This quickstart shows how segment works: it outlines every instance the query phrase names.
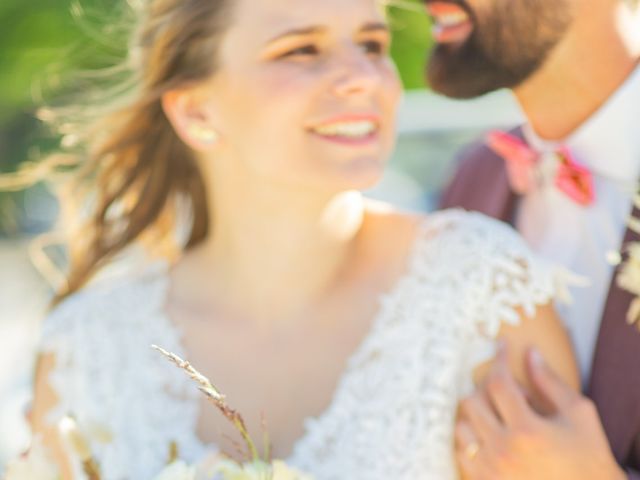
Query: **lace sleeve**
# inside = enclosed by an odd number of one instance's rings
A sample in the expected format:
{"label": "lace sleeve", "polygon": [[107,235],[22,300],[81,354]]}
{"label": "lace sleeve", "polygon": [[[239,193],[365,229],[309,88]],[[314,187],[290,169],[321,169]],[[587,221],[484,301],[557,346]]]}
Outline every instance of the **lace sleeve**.
{"label": "lace sleeve", "polygon": [[557,301],[570,302],[569,285],[581,285],[581,279],[560,266],[555,265],[534,254],[517,232],[507,225],[478,213],[459,212],[459,218],[456,247],[458,258],[462,259],[461,270],[467,286],[465,300],[471,325],[468,371],[473,371],[477,366],[495,356],[495,341],[503,323],[518,325],[522,313],[533,318],[538,307]]}
{"label": "lace sleeve", "polygon": [[497,335],[503,322],[515,325],[519,322],[521,312],[531,317],[535,315],[537,307],[549,303],[558,298],[566,298],[568,294],[566,287],[569,277],[565,270],[535,255],[516,232],[508,226],[486,218],[481,218],[472,233],[477,239],[479,258],[482,263],[477,269],[478,285],[475,320],[480,333],[493,338]]}

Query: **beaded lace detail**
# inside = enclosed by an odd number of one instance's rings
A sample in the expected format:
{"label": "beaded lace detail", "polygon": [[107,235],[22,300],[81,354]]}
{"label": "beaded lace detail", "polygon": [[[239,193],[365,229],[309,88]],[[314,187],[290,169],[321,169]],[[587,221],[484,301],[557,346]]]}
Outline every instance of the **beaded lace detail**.
{"label": "beaded lace detail", "polygon": [[[350,359],[328,409],[319,417],[307,419],[305,435],[298,441],[288,462],[323,480],[359,479],[364,480],[456,480],[453,453],[453,426],[458,399],[472,390],[472,370],[495,353],[495,337],[502,323],[518,324],[518,308],[532,316],[537,305],[549,303],[563,289],[564,273],[535,257],[511,228],[477,213],[452,210],[432,214],[424,221],[414,247],[409,268],[391,291],[380,299],[380,309],[368,335]],[[138,274],[96,284],[66,301],[44,323],[42,350],[55,353],[58,362],[51,380],[61,402],[50,415],[51,422],[71,411],[85,428],[110,432],[114,441],[96,441],[94,448],[107,480],[151,480],[165,464],[171,442],[177,443],[182,457],[193,462],[208,450],[195,436],[200,395],[186,377],[148,348],[153,342],[184,356],[179,333],[163,311],[169,281],[166,263],[158,263]]]}

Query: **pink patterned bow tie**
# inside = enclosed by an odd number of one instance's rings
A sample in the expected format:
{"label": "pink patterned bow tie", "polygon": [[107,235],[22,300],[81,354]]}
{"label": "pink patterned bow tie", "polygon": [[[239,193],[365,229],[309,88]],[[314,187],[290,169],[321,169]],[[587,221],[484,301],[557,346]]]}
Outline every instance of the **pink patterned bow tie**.
{"label": "pink patterned bow tie", "polygon": [[[487,146],[505,160],[510,184],[513,191],[522,195],[537,189],[538,183],[536,176],[536,169],[541,154],[533,149],[518,137],[502,131],[493,131],[487,137]],[[588,206],[594,202],[595,194],[592,174],[589,169],[578,163],[567,148],[561,147],[555,153],[559,161],[559,165],[554,181],[556,187],[579,205]]]}

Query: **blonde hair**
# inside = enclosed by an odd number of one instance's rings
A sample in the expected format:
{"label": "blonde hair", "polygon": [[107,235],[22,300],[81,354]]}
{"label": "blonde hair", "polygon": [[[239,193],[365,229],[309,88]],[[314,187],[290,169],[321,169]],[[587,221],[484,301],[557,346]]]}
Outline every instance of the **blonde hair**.
{"label": "blonde hair", "polygon": [[65,284],[59,290],[54,304],[81,288],[100,268],[136,241],[155,242],[172,237],[175,230],[178,204],[186,202],[192,217],[185,248],[193,247],[204,239],[209,231],[205,186],[193,154],[175,133],[163,111],[161,103],[162,96],[168,91],[206,80],[217,71],[216,55],[221,38],[230,22],[230,0],[146,0],[133,9],[136,21],[132,32],[128,58],[123,66],[126,76],[99,103],[93,99],[62,108],[45,110],[42,118],[64,136],[61,150],[44,160],[43,165],[73,165],[77,166],[61,200],[65,208],[82,220],[72,232],[67,242],[70,263]]}

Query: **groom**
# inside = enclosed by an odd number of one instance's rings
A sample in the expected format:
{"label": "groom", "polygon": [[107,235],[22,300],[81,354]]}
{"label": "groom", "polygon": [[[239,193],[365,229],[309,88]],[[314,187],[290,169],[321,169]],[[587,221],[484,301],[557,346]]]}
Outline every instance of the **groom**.
{"label": "groom", "polygon": [[485,390],[464,401],[456,434],[460,464],[468,479],[559,479],[640,479],[640,330],[625,321],[633,295],[618,288],[612,257],[627,242],[640,240],[640,236],[626,227],[629,213],[640,214],[633,202],[640,174],[640,7],[638,0],[425,0],[433,20],[437,45],[428,66],[428,77],[434,90],[455,98],[470,98],[501,88],[511,88],[528,120],[526,124],[509,132],[494,132],[462,154],[457,174],[443,196],[442,207],[465,207],[511,222],[538,253],[590,279],[590,286],[575,291],[573,304],[560,311],[572,335],[586,393],[581,396],[562,384],[532,351],[527,366],[532,384],[551,401],[557,414],[545,417],[533,411],[500,360],[497,364]]}

